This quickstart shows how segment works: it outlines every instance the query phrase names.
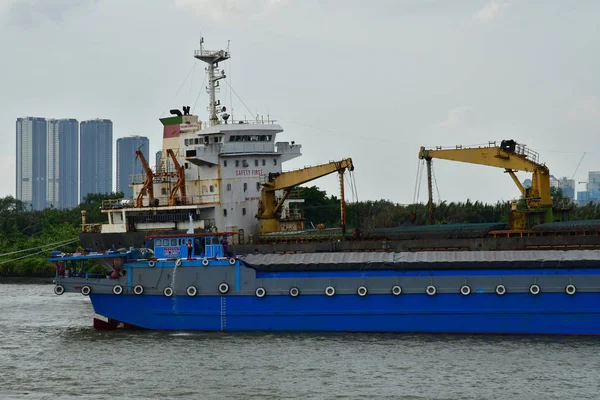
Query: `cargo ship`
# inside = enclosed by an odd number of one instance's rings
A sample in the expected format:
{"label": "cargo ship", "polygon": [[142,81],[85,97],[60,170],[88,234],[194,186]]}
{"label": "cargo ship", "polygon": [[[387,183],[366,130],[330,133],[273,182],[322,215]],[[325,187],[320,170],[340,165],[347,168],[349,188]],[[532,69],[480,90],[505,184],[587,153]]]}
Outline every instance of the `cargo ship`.
{"label": "cargo ship", "polygon": [[[523,201],[510,203],[510,223],[451,226],[404,227],[366,232],[345,232],[344,174],[355,169],[350,158],[283,173],[281,163],[301,155],[299,143],[274,141],[283,128],[269,119],[235,121],[215,97],[219,80],[225,76],[218,64],[230,58],[228,50],[207,51],[202,44],[193,56],[207,64],[210,121],[203,123],[186,108],[172,111],[172,117],[163,118],[163,153],[160,164],[153,170],[138,151],[145,173],[133,178],[134,198],[103,203],[108,222],[101,225],[87,224],[82,214],[82,242],[87,250],[72,255],[56,251],[47,259],[56,266],[55,293],[76,292],[89,297],[95,310],[94,327],[105,329],[132,327],[161,330],[240,331],[319,331],[600,335],[600,237],[595,224],[581,225],[557,222],[549,191],[548,169],[537,161],[537,155],[512,140],[470,149],[422,149],[418,156],[427,162],[429,176],[431,159],[437,158],[501,167],[514,178],[515,169],[534,173],[532,188],[520,187]],[[302,200],[294,196],[294,187],[329,174],[338,174],[341,188],[340,230],[306,229],[300,212]]]}

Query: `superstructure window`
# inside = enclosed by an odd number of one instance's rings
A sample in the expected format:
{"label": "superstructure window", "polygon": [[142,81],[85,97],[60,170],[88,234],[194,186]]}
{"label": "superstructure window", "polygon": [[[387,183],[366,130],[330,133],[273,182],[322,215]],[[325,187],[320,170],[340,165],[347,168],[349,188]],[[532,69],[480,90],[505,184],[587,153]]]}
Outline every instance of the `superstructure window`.
{"label": "superstructure window", "polygon": [[226,167],[227,167],[227,160],[223,160],[223,166]]}
{"label": "superstructure window", "polygon": [[223,209],[223,214],[225,218],[227,215],[227,209]]}
{"label": "superstructure window", "polygon": [[243,159],[245,160],[242,160],[242,166],[244,167],[248,167],[249,165],[247,161],[248,160]]}
{"label": "superstructure window", "polygon": [[155,239],[155,246],[160,247],[158,246],[162,246],[162,240],[160,239]]}
{"label": "superstructure window", "polygon": [[255,162],[255,166],[259,166],[259,161],[260,160],[256,159],[253,161]]}
{"label": "superstructure window", "polygon": [[242,208],[242,215],[246,215],[246,208]]}
{"label": "superstructure window", "polygon": [[244,182],[243,187],[243,191],[246,192],[247,190],[247,182]]}
{"label": "superstructure window", "polygon": [[227,191],[231,191],[231,183],[227,183],[226,188]]}
{"label": "superstructure window", "polygon": [[214,192],[214,187],[215,186],[211,185],[209,186],[209,190],[211,193]]}
{"label": "superstructure window", "polygon": [[273,159],[273,165],[277,165],[277,159]]}
{"label": "superstructure window", "polygon": [[239,160],[236,160],[235,162],[235,166],[238,167],[239,167]]}
{"label": "superstructure window", "polygon": [[266,164],[266,160],[264,159],[262,159],[262,166],[265,166]]}
{"label": "superstructure window", "polygon": [[260,191],[260,182],[256,182],[256,190],[259,191]]}

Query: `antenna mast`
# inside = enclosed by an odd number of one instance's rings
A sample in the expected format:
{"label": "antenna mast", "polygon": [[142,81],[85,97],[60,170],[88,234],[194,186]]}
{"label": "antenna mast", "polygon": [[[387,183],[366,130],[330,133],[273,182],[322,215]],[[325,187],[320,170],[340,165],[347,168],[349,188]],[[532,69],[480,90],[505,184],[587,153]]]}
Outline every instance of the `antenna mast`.
{"label": "antenna mast", "polygon": [[208,82],[207,91],[209,95],[209,108],[208,106],[210,126],[219,125],[219,121],[217,107],[220,106],[220,101],[216,99],[216,93],[219,88],[218,81],[226,77],[224,70],[218,71],[218,63],[226,60],[230,58],[230,54],[229,51],[221,50],[216,51],[203,49],[204,38],[201,38],[200,43],[200,49],[194,52],[194,57],[208,64],[206,71],[208,75]]}

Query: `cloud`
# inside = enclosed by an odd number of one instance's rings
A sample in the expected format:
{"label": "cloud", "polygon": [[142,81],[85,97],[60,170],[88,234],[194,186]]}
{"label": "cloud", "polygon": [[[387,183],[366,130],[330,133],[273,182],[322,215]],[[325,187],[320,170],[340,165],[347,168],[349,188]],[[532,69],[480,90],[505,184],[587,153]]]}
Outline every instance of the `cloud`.
{"label": "cloud", "polygon": [[271,14],[287,4],[287,0],[225,0],[221,1],[207,0],[175,0],[175,5],[178,7],[191,9],[194,13],[200,16],[205,16],[214,21],[219,22],[227,20],[242,18],[259,17]]}
{"label": "cloud", "polygon": [[88,9],[96,5],[101,0],[4,0],[0,0],[0,16],[3,16],[8,23],[12,25],[20,25],[29,26],[34,25],[44,20],[49,20],[55,23],[60,23],[64,21],[68,13],[80,9]]}
{"label": "cloud", "polygon": [[448,111],[446,120],[439,123],[438,126],[443,127],[455,127],[460,125],[464,122],[466,115],[471,109],[471,107],[465,106],[461,106],[455,108]]}
{"label": "cloud", "polygon": [[475,12],[472,16],[475,21],[482,23],[486,23],[490,22],[496,18],[500,16],[503,11],[510,4],[506,3],[499,3],[495,1],[492,1],[486,5],[482,8]]}
{"label": "cloud", "polygon": [[600,120],[600,98],[591,96],[583,98],[574,104],[569,110],[567,115],[569,120],[576,121]]}

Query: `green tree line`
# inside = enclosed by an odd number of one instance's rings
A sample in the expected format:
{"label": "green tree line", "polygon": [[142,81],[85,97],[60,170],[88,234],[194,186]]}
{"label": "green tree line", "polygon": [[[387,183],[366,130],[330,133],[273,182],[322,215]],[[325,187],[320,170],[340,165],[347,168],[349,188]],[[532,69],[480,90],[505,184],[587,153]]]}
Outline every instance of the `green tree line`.
{"label": "green tree line", "polygon": [[[87,223],[100,223],[105,222],[106,218],[100,211],[101,202],[106,199],[116,199],[124,197],[121,192],[110,194],[89,194],[78,207],[70,209],[58,209],[51,207],[41,211],[31,210],[25,203],[10,196],[0,199],[0,276],[53,276],[53,271],[49,263],[45,261],[50,251],[57,250],[72,252],[82,248],[78,241],[69,244],[52,247],[54,243],[66,242],[72,239],[77,239],[81,228],[81,211],[86,210]],[[15,252],[27,249],[33,250],[16,253]]]}
{"label": "green tree line", "polygon": [[[89,194],[78,207],[71,209],[56,209],[52,207],[41,211],[33,211],[22,202],[9,196],[0,199],[0,276],[53,276],[53,269],[45,260],[52,249],[71,252],[82,248],[77,241],[67,245],[52,246],[52,244],[76,239],[81,229],[81,211],[85,209],[88,223],[104,223],[107,217],[99,211],[102,200],[122,198],[122,193]],[[378,228],[386,228],[409,224],[424,225],[428,223],[429,216],[426,204],[401,205],[388,200],[346,202],[346,224],[349,230],[358,226],[363,233]],[[468,223],[507,222],[509,207],[507,203],[486,204],[468,200],[464,202],[443,202],[435,206],[434,216],[436,223]],[[340,200],[337,196],[329,195],[315,186],[296,188],[299,197],[304,199],[303,210],[307,229],[322,223],[327,227],[340,227]],[[571,213],[571,220],[600,219],[600,204],[590,203],[584,206],[574,207]],[[553,193],[555,199],[560,203],[562,194],[558,191]],[[26,252],[6,254],[25,249],[34,249]]]}

